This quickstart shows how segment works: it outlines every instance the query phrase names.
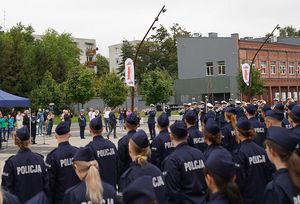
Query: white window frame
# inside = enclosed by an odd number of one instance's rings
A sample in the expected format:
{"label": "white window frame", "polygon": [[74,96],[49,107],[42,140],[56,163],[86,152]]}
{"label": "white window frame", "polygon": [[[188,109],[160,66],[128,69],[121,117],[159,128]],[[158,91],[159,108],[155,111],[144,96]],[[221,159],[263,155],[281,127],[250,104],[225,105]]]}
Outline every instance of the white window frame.
{"label": "white window frame", "polygon": [[286,69],[285,62],[280,62],[279,65],[279,71],[280,75],[286,75]]}
{"label": "white window frame", "polygon": [[[260,70],[261,74],[267,74],[267,70],[266,72],[267,66],[267,61],[261,61],[260,63],[261,67],[260,65]],[[262,68],[262,64],[265,64],[264,68]],[[263,71],[264,69],[264,73]]]}
{"label": "white window frame", "polygon": [[297,65],[297,73],[299,77],[300,74],[300,62],[298,62]]}
{"label": "white window frame", "polygon": [[218,75],[226,75],[226,70],[225,61],[219,61],[218,64]]}
{"label": "white window frame", "polygon": [[[295,75],[294,64],[294,62],[289,62],[289,75]],[[292,69],[292,73],[291,71]]]}
{"label": "white window frame", "polygon": [[[206,76],[213,76],[213,62],[207,62],[206,65]],[[212,65],[209,65],[210,64]]]}
{"label": "white window frame", "polygon": [[[271,61],[271,63],[270,63],[270,73],[271,75],[276,75],[276,61]],[[275,63],[273,64],[273,63]],[[274,68],[274,70],[273,69]],[[273,71],[275,71],[273,72]]]}

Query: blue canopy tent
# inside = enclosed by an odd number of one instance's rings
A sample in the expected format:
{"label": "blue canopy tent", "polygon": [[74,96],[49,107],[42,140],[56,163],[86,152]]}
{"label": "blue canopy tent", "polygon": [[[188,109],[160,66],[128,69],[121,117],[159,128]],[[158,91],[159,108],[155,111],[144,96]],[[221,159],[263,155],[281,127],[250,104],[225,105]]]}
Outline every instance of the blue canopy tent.
{"label": "blue canopy tent", "polygon": [[30,107],[30,100],[27,98],[21,97],[8,93],[4,91],[0,90],[0,107]]}

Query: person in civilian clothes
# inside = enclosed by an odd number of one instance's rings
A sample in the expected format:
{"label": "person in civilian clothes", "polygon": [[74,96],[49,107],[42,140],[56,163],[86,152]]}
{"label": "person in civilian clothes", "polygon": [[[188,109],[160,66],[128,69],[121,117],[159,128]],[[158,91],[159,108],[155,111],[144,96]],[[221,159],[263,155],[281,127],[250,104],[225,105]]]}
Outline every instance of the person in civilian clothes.
{"label": "person in civilian clothes", "polygon": [[300,186],[300,169],[299,171],[300,160],[299,156],[294,152],[296,146],[299,142],[299,138],[290,130],[285,128],[279,127],[270,127],[268,130],[267,140],[265,142],[267,155],[271,162],[275,165],[276,171],[273,176],[273,180],[267,184],[264,194],[264,204],[292,204],[300,202],[300,196],[299,192]]}
{"label": "person in civilian clothes", "polygon": [[282,127],[282,120],[284,117],[283,113],[282,112],[275,109],[271,110],[270,110],[266,112],[265,120],[265,124],[267,128],[272,127]]}
{"label": "person in civilian clothes", "polygon": [[156,112],[154,108],[155,107],[154,104],[151,104],[150,106],[150,110],[144,113],[146,114],[144,115],[148,115],[148,126],[150,134],[150,140],[153,140],[156,136],[155,125],[156,121],[155,123],[155,118]]}
{"label": "person in civilian clothes", "polygon": [[54,121],[54,115],[52,111],[49,111],[48,115],[47,116],[48,124],[47,131],[47,135],[50,136],[52,135],[53,121],[54,123],[53,119]]}
{"label": "person in civilian clothes", "polygon": [[23,126],[26,126],[28,128],[28,132],[30,128],[29,124],[30,126],[29,112],[30,111],[26,110],[24,111],[23,122]]}
{"label": "person in civilian clothes", "polygon": [[19,199],[14,195],[6,191],[0,189],[0,204],[20,204]]}
{"label": "person in civilian clothes", "polygon": [[282,127],[284,127],[288,129],[291,129],[292,127],[289,122],[286,116],[285,115],[285,108],[283,104],[282,103],[278,103],[274,108],[274,109],[282,112],[284,116],[282,120]]}
{"label": "person in civilian clothes", "polygon": [[253,139],[255,143],[256,143],[262,147],[263,147],[264,142],[266,138],[266,128],[264,124],[258,121],[257,117],[257,106],[252,104],[248,104],[245,108],[246,111],[245,114],[249,121],[250,121],[251,125],[254,129],[256,133],[256,135]]}
{"label": "person in civilian clothes", "polygon": [[114,138],[117,138],[116,133],[116,126],[117,122],[115,114],[115,109],[113,109],[109,114],[109,119],[110,129],[107,135],[107,138],[108,140],[110,135],[113,131]]}
{"label": "person in civilian clothes", "polygon": [[[296,105],[291,109],[292,110],[288,112],[289,120],[289,121],[293,128],[291,130],[296,134],[299,139],[300,139],[300,105]],[[300,156],[300,144],[299,142],[296,148],[296,151],[299,156]]]}
{"label": "person in civilian clothes", "polygon": [[60,122],[62,123],[58,124],[55,130],[56,134],[55,136],[58,144],[58,147],[53,150],[47,155],[46,160],[46,165],[48,172],[50,187],[50,193],[51,203],[59,204],[63,202],[64,193],[67,189],[75,185],[80,182],[76,174],[72,165],[72,161],[75,154],[78,148],[73,146],[69,144],[70,133],[70,129],[69,124],[65,122]]}
{"label": "person in civilian clothes", "polygon": [[212,152],[217,149],[221,149],[225,151],[227,151],[222,145],[222,138],[220,129],[216,122],[211,118],[209,118],[206,123],[204,128],[203,129],[203,133],[205,142],[208,146],[204,152],[204,159],[207,160],[207,159]]}
{"label": "person in civilian clothes", "polygon": [[209,195],[208,203],[215,204],[239,204],[243,203],[241,194],[236,183],[234,182],[235,178],[235,163],[233,162],[231,154],[227,150],[223,149],[217,149],[211,153],[208,158],[205,162],[205,167],[204,171],[205,179],[209,189],[210,194]]}
{"label": "person in civilian clothes", "polygon": [[110,184],[111,185],[115,188],[116,188],[118,171],[117,164],[118,166],[118,154],[115,144],[110,141],[106,139],[102,136],[103,128],[102,121],[100,117],[96,117],[90,121],[89,130],[89,132],[93,139],[87,146],[87,147],[92,148],[91,149],[94,154],[94,156],[98,163],[100,176],[103,181]]}
{"label": "person in civilian clothes", "polygon": [[239,166],[237,170],[237,177],[236,181],[242,194],[244,203],[247,204],[258,203],[263,203],[263,192],[267,184],[270,180],[273,172],[272,166],[267,157],[266,151],[261,147],[254,142],[253,142],[252,138],[255,137],[255,132],[249,120],[245,118],[240,118],[237,123],[237,129],[236,133],[238,138],[240,142],[236,151],[233,156],[234,160]]}
{"label": "person in civilian clothes", "polygon": [[0,111],[0,141],[1,139],[0,144],[3,142],[1,141],[5,141],[5,118],[4,118],[2,113]]}
{"label": "person in civilian clothes", "polygon": [[175,147],[174,151],[164,160],[163,165],[166,186],[167,188],[167,199],[166,203],[176,203],[181,204],[202,203],[205,197],[207,186],[205,181],[203,172],[204,164],[204,158],[203,153],[199,150],[195,148],[189,146],[187,142],[187,128],[183,121],[175,121],[170,127],[171,132],[170,136],[173,143]]}
{"label": "person in civilian clothes", "polygon": [[113,186],[102,181],[100,176],[99,171],[98,163],[94,157],[94,153],[92,151],[89,147],[85,147],[77,150],[76,154],[74,155],[73,164],[75,171],[77,175],[81,181],[80,183],[72,187],[67,190],[64,197],[63,204],[91,203],[94,204],[104,204],[117,203],[116,192]]}
{"label": "person in civilian clothes", "polygon": [[118,142],[118,150],[119,162],[118,166],[119,172],[119,176],[123,174],[129,167],[129,166],[132,161],[129,155],[128,145],[129,141],[135,132],[136,132],[138,124],[138,118],[136,114],[135,113],[131,113],[126,117],[125,124],[125,128],[128,132],[127,131],[127,135],[123,136]]}
{"label": "person in civilian clothes", "polygon": [[45,164],[44,163],[43,156],[33,152],[29,149],[30,139],[30,135],[27,127],[23,126],[23,127],[17,130],[14,136],[15,144],[18,146],[19,150],[17,154],[8,158],[5,162],[2,175],[2,187],[18,197],[21,202],[24,203],[38,193],[44,191],[48,196],[49,190],[49,183]]}
{"label": "person in civilian clothes", "polygon": [[31,136],[32,144],[36,144],[36,140],[35,142],[36,137],[37,129],[36,127],[38,123],[37,120],[37,118],[34,111],[32,111],[32,113],[30,117],[31,117]]}
{"label": "person in civilian clothes", "polygon": [[137,178],[124,189],[123,194],[123,200],[124,204],[150,204],[157,203],[157,199],[155,193],[153,182],[151,176],[144,176]]}
{"label": "person in civilian clothes", "polygon": [[229,152],[233,153],[235,150],[237,146],[237,140],[234,131],[236,127],[236,115],[235,108],[231,107],[228,107],[224,109],[225,115],[225,119],[227,123],[222,129],[221,127],[221,133],[223,137],[222,139],[222,143],[223,147],[227,149]]}
{"label": "person in civilian clothes", "polygon": [[162,173],[156,166],[148,162],[147,160],[150,153],[149,142],[148,137],[143,130],[138,130],[132,137],[129,142],[129,154],[132,160],[130,167],[123,173],[120,179],[120,191],[123,191],[125,187],[131,183],[137,178],[144,176],[151,176],[153,181],[154,188],[156,195],[158,203],[162,204],[165,203],[165,186]]}
{"label": "person in civilian clothes", "polygon": [[9,114],[7,119],[8,123],[8,127],[7,140],[8,140],[12,133],[14,129],[14,121],[15,121],[13,116],[12,116]]}
{"label": "person in civilian clothes", "polygon": [[85,131],[86,123],[86,119],[84,114],[84,110],[81,110],[79,115],[78,118],[78,122],[80,129],[80,137],[81,139],[85,139],[84,133]]}
{"label": "person in civilian clothes", "polygon": [[167,114],[166,113],[162,113],[157,119],[157,127],[159,131],[159,133],[156,138],[155,137],[153,141],[151,144],[151,157],[150,159],[151,163],[155,165],[162,170],[162,163],[165,158],[174,150],[173,145],[170,138],[170,134],[168,130],[169,124],[169,118]]}
{"label": "person in civilian clothes", "polygon": [[197,120],[197,116],[193,110],[189,110],[185,113],[184,117],[184,121],[187,127],[188,135],[188,144],[193,147],[198,149],[204,152],[207,147],[207,146],[204,141],[204,138],[201,132],[197,128],[195,124],[196,124]]}

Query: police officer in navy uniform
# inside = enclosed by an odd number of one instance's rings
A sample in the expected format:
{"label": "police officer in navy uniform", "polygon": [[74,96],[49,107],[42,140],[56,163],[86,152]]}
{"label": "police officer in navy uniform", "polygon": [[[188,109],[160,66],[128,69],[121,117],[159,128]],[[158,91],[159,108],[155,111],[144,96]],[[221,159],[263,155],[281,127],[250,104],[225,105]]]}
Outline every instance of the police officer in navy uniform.
{"label": "police officer in navy uniform", "polygon": [[267,128],[272,127],[282,127],[282,121],[284,117],[283,113],[280,111],[275,109],[275,108],[272,110],[270,110],[266,112],[265,120],[265,124]]}
{"label": "police officer in navy uniform", "polygon": [[41,191],[44,191],[48,196],[49,190],[49,186],[47,172],[46,167],[44,163],[43,156],[33,152],[29,149],[30,139],[30,135],[27,127],[25,126],[16,131],[15,138],[15,144],[20,148],[17,154],[7,159],[4,166],[2,176],[2,187],[18,197],[21,202],[25,202]]}
{"label": "police officer in navy uniform", "polygon": [[266,104],[262,106],[260,110],[259,119],[260,122],[264,123],[265,122],[266,112],[272,109],[271,108],[268,104]]}
{"label": "police officer in navy uniform", "polygon": [[93,139],[87,146],[91,148],[91,149],[94,154],[95,159],[98,161],[99,168],[99,172],[102,180],[116,188],[117,180],[118,172],[117,174],[118,168],[117,169],[118,163],[118,153],[115,145],[110,140],[106,139],[101,135],[103,131],[103,127],[101,118],[100,117],[96,117],[90,121],[89,129],[90,135],[91,135]]}
{"label": "police officer in navy uniform", "polygon": [[[291,130],[296,134],[299,139],[300,139],[300,105],[295,105],[288,113],[290,123],[293,128]],[[296,148],[296,151],[299,156],[300,154],[300,143],[299,143]]]}
{"label": "police officer in navy uniform", "polygon": [[233,153],[237,147],[237,143],[236,138],[234,131],[236,127],[236,113],[235,108],[231,107],[226,107],[224,111],[225,113],[225,119],[227,123],[222,129],[221,127],[222,141],[222,146],[228,150],[229,152]]}
{"label": "police officer in navy uniform", "polygon": [[281,103],[279,103],[275,105],[274,109],[280,111],[284,114],[284,116],[282,120],[282,127],[284,127],[288,129],[291,129],[292,128],[288,120],[285,116],[285,108],[283,104]]}
{"label": "police officer in navy uniform", "polygon": [[237,129],[236,133],[240,142],[236,151],[233,156],[234,160],[239,166],[237,170],[237,177],[236,181],[243,196],[244,204],[263,203],[263,197],[262,193],[270,180],[273,172],[272,166],[267,157],[267,155],[264,149],[255,143],[252,139],[256,134],[249,120],[245,118],[240,118],[237,123]]}
{"label": "police officer in navy uniform", "polygon": [[154,139],[152,143],[151,144],[151,157],[150,159],[151,163],[155,165],[162,170],[162,166],[161,166],[163,161],[173,150],[174,149],[170,138],[170,134],[168,130],[169,124],[169,118],[167,114],[166,113],[162,113],[157,119],[157,127],[159,130],[159,134]]}
{"label": "police officer in navy uniform", "polygon": [[133,161],[130,166],[122,175],[120,179],[120,190],[122,191],[131,183],[137,178],[144,176],[151,176],[153,183],[158,203],[162,204],[165,203],[165,184],[162,173],[156,166],[152,164],[147,161],[150,152],[148,136],[146,134],[143,130],[138,130],[132,137],[129,142],[129,153],[132,160]]}
{"label": "police officer in navy uniform", "polygon": [[155,107],[154,104],[151,104],[150,106],[150,110],[146,112],[145,111],[145,115],[148,115],[148,126],[150,134],[150,139],[152,140],[156,137],[155,122],[156,124],[155,120],[156,112],[154,108]]}
{"label": "police officer in navy uniform", "polygon": [[236,105],[235,108],[237,116],[237,120],[242,117],[245,117],[245,113],[244,109],[240,106],[241,104],[242,103],[238,100],[235,101]]}
{"label": "police officer in navy uniform", "polygon": [[[6,191],[0,189],[0,203],[2,204],[20,204],[19,199],[14,195]],[[2,200],[2,203],[1,202]]]}
{"label": "police officer in navy uniform", "polygon": [[299,203],[300,201],[299,187],[300,174],[299,170],[300,160],[299,156],[294,152],[296,146],[299,142],[299,138],[290,130],[282,127],[270,127],[268,130],[267,140],[265,142],[266,146],[266,150],[269,160],[275,165],[276,171],[273,176],[273,180],[267,184],[264,194],[264,204],[286,204]]}
{"label": "police officer in navy uniform", "polygon": [[138,118],[136,114],[134,113],[132,113],[126,117],[125,122],[125,128],[128,132],[127,131],[127,135],[123,136],[118,142],[118,147],[119,163],[118,167],[119,171],[119,176],[123,174],[129,167],[129,166],[132,161],[129,155],[128,146],[129,141],[133,135],[135,133],[138,126]]}
{"label": "police officer in navy uniform", "polygon": [[193,147],[198,149],[204,152],[207,147],[207,146],[204,141],[204,138],[202,134],[196,126],[197,116],[193,110],[188,110],[185,115],[184,117],[184,121],[187,127],[188,135],[188,144]]}
{"label": "police officer in navy uniform", "polygon": [[48,172],[50,187],[50,193],[51,203],[58,204],[62,203],[65,191],[69,188],[75,185],[80,182],[80,181],[76,174],[72,165],[72,161],[75,154],[78,148],[73,146],[69,144],[70,133],[70,129],[69,124],[65,122],[60,122],[62,123],[58,124],[55,130],[56,134],[55,136],[58,144],[58,147],[53,150],[47,155],[46,160],[46,165]]}
{"label": "police officer in navy uniform", "polygon": [[96,160],[92,151],[89,147],[79,148],[74,156],[73,163],[74,168],[76,173],[81,181],[80,183],[70,188],[66,191],[64,199],[63,204],[91,203],[100,203],[98,204],[106,203],[104,204],[111,203],[116,203],[117,201],[115,188],[109,184],[102,181],[99,172],[98,168],[98,163]]}
{"label": "police officer in navy uniform", "polygon": [[80,113],[78,117],[78,122],[80,129],[80,137],[81,139],[85,139],[84,135],[86,124],[86,118],[84,114],[84,110],[83,108],[80,112]]}
{"label": "police officer in navy uniform", "polygon": [[215,107],[210,103],[207,103],[206,107],[207,105],[207,112],[205,116],[206,120],[209,118],[217,119],[216,118],[216,113],[213,108]]}
{"label": "police officer in navy uniform", "polygon": [[245,111],[246,116],[250,122],[252,127],[253,127],[256,133],[256,137],[254,138],[254,142],[263,147],[263,144],[266,138],[266,128],[264,124],[258,121],[257,116],[256,118],[257,112],[257,106],[252,104],[248,104],[245,108],[246,112]]}
{"label": "police officer in navy uniform", "polygon": [[197,105],[197,102],[192,102],[192,109],[195,113],[197,117],[197,119],[195,125],[198,130],[199,128],[199,114],[201,110],[200,109]]}
{"label": "police officer in navy uniform", "polygon": [[204,157],[206,161],[207,159],[212,152],[217,149],[221,149],[225,151],[229,151],[222,146],[222,138],[220,129],[216,122],[211,117],[206,123],[204,128],[203,131],[204,139],[206,144],[208,145],[205,151],[204,152]]}
{"label": "police officer in navy uniform", "polygon": [[183,121],[176,121],[170,126],[171,134],[171,140],[174,144],[175,148],[173,152],[164,160],[163,165],[164,172],[166,185],[167,189],[167,203],[176,203],[180,204],[191,203],[199,203],[203,202],[207,188],[203,173],[204,163],[204,158],[203,153],[199,150],[195,148],[189,146],[187,142],[187,128]]}

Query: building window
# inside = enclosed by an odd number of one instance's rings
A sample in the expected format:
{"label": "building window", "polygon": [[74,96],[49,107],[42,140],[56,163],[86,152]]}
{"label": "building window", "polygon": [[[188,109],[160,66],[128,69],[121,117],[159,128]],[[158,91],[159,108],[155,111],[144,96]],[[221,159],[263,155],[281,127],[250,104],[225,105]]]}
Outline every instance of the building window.
{"label": "building window", "polygon": [[274,61],[272,61],[270,65],[270,74],[276,74],[276,62]]}
{"label": "building window", "polygon": [[285,75],[286,73],[286,71],[285,62],[280,62],[280,73],[281,75]]}
{"label": "building window", "polygon": [[297,74],[300,75],[300,62],[298,62],[297,70]]}
{"label": "building window", "polygon": [[225,62],[223,61],[219,61],[218,64],[218,74],[221,75],[225,75]]}
{"label": "building window", "polygon": [[211,62],[207,62],[206,65],[206,75],[208,76],[212,76],[213,74],[213,63]]}
{"label": "building window", "polygon": [[294,62],[289,62],[289,75],[294,75],[295,74],[294,71]]}
{"label": "building window", "polygon": [[261,74],[266,74],[267,62],[265,61],[261,61],[260,64],[260,68]]}

